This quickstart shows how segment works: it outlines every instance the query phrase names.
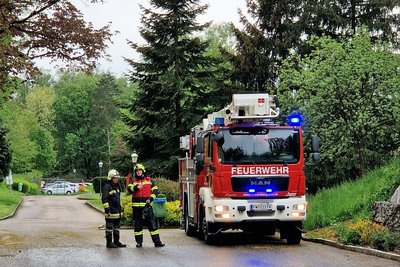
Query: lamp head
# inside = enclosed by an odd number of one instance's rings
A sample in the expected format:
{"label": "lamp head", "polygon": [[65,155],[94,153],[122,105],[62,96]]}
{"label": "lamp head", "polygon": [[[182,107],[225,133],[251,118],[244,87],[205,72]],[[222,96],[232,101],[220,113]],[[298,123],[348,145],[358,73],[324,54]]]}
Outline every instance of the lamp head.
{"label": "lamp head", "polygon": [[136,163],[138,159],[138,153],[137,155],[136,151],[134,151],[131,156],[132,160],[132,163]]}

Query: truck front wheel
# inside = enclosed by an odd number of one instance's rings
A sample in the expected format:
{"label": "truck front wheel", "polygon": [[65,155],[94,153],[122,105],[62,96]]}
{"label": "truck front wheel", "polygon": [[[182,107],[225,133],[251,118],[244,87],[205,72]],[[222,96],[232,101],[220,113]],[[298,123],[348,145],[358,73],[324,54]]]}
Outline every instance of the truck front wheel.
{"label": "truck front wheel", "polygon": [[302,230],[301,232],[302,226],[302,222],[293,222],[289,223],[285,223],[283,227],[282,226],[280,231],[281,233],[281,239],[286,239],[288,244],[296,245],[301,243],[300,242],[302,237]]}
{"label": "truck front wheel", "polygon": [[203,219],[203,231],[204,239],[205,243],[210,245],[215,243],[216,238],[214,234],[215,234],[215,227],[214,223],[207,222],[205,216]]}
{"label": "truck front wheel", "polygon": [[185,206],[184,212],[185,228],[185,232],[187,236],[195,236],[196,232],[196,231],[195,227],[191,226],[189,221],[188,208],[186,203]]}

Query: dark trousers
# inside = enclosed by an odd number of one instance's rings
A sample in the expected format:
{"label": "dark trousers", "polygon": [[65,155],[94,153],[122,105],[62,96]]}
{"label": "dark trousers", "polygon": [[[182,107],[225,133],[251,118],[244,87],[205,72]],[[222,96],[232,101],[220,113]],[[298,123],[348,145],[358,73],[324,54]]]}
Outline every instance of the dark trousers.
{"label": "dark trousers", "polygon": [[135,241],[138,243],[143,243],[143,224],[147,225],[149,231],[153,242],[156,244],[161,242],[160,239],[159,232],[155,219],[154,215],[151,211],[151,215],[143,218],[143,211],[144,207],[133,207],[134,230]]}
{"label": "dark trousers", "polygon": [[105,219],[106,223],[106,229],[105,231],[107,242],[111,243],[112,241],[112,237],[114,234],[114,242],[118,242],[119,240],[120,232],[119,234],[120,224],[121,219],[120,218],[116,219],[109,219],[107,218]]}

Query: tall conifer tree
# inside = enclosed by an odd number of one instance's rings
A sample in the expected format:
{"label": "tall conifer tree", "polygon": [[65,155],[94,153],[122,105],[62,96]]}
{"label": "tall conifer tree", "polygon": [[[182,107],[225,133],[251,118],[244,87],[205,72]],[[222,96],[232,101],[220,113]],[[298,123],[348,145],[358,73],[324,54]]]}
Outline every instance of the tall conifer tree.
{"label": "tall conifer tree", "polygon": [[240,82],[247,91],[264,91],[273,92],[277,81],[277,69],[283,60],[291,53],[306,54],[310,52],[307,42],[312,35],[321,36],[326,35],[336,39],[340,37],[349,38],[362,26],[366,25],[371,33],[373,41],[378,39],[394,43],[398,42],[398,35],[400,14],[392,12],[399,7],[398,0],[350,0],[346,1],[338,0],[329,1],[323,0],[247,0],[249,18],[240,13],[244,29],[235,28],[235,34],[238,40],[237,47],[237,54],[230,57],[235,69],[232,76],[233,81]]}
{"label": "tall conifer tree", "polygon": [[207,99],[210,90],[206,86],[205,80],[212,78],[212,74],[209,70],[213,60],[205,56],[208,43],[192,35],[208,26],[208,24],[200,24],[195,21],[196,17],[205,12],[207,5],[200,5],[198,0],[150,0],[150,8],[142,7],[142,26],[139,31],[147,44],[141,45],[129,43],[142,57],[141,61],[127,60],[133,69],[130,74],[131,81],[139,83],[138,93],[134,95],[131,109],[132,115],[128,122],[132,130],[127,136],[127,140],[131,147],[139,152],[141,162],[151,166],[152,173],[166,175],[172,178],[176,176],[176,159],[179,153],[179,136],[187,134],[190,128],[200,121],[203,114],[203,104]]}

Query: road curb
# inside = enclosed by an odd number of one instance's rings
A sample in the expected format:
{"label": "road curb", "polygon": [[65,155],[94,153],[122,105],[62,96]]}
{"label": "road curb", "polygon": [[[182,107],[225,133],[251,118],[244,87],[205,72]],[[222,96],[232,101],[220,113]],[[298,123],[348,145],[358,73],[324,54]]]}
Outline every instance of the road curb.
{"label": "road curb", "polygon": [[23,201],[23,196],[20,201],[17,205],[16,207],[12,212],[12,213],[1,218],[0,219],[1,220],[3,220],[14,216],[14,215]]}
{"label": "road curb", "polygon": [[[92,208],[93,209],[99,212],[100,213],[104,214],[104,210],[101,210],[96,207],[90,203],[86,201],[85,200],[85,204]],[[81,198],[80,200],[82,200]]]}
{"label": "road curb", "polygon": [[355,246],[340,244],[336,242],[329,240],[317,238],[304,238],[303,236],[302,240],[310,242],[318,243],[331,246],[337,248],[351,251],[365,254],[375,256],[400,262],[400,255],[394,253],[386,252],[370,248],[364,247]]}

